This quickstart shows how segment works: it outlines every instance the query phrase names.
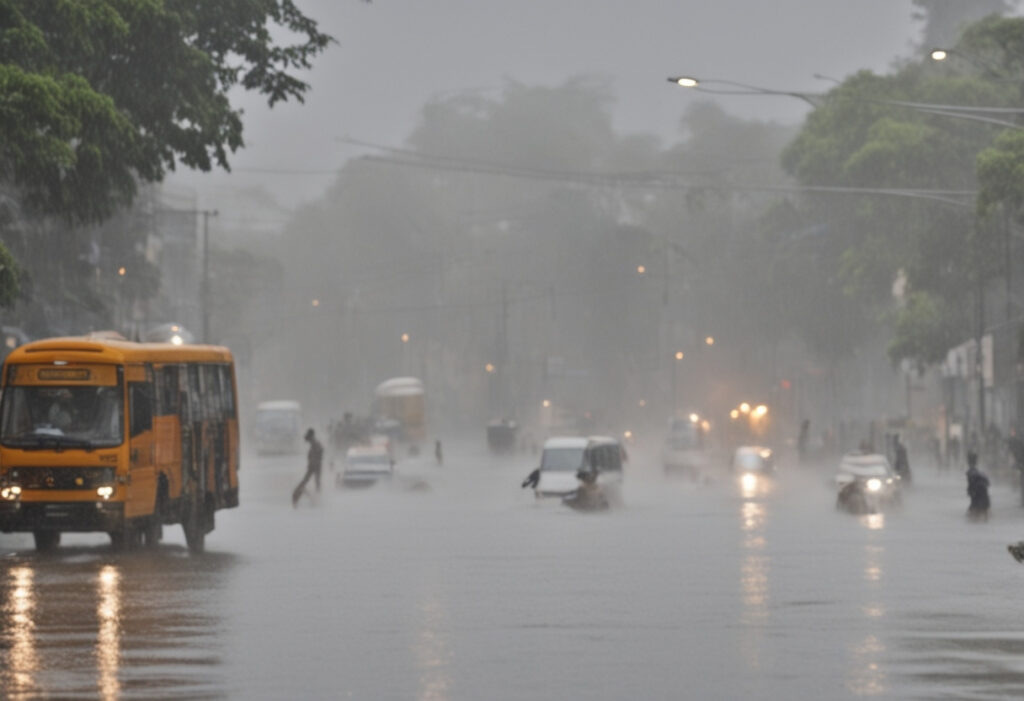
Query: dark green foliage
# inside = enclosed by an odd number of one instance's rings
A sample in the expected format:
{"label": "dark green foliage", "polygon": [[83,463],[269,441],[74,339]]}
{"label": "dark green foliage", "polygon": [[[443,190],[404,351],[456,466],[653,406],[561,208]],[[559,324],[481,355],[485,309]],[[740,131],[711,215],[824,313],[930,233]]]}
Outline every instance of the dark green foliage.
{"label": "dark green foliage", "polygon": [[[93,0],[85,3],[65,0],[0,0],[0,179],[19,188],[27,211],[61,216],[71,223],[101,221],[134,197],[136,180],[157,181],[177,163],[207,171],[215,165],[228,169],[228,154],[243,145],[241,113],[229,103],[228,91],[237,85],[266,95],[269,103],[302,98],[308,86],[294,75],[332,41],[289,0],[220,0],[213,2],[178,0]],[[270,34],[275,25],[299,37],[296,44],[277,45]]]}

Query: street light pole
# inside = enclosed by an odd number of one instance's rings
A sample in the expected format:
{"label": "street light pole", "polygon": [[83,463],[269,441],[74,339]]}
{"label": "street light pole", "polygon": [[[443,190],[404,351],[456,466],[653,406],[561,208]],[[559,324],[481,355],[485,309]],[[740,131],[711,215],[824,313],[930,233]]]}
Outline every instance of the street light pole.
{"label": "street light pole", "polygon": [[[1011,129],[1022,130],[1024,126],[1007,118],[1024,114],[1024,108],[1016,107],[984,106],[970,106],[847,96],[860,102],[883,105],[906,109],[922,113],[980,122]],[[690,76],[668,77],[669,82],[686,89],[710,94],[782,96],[795,98],[817,107],[830,98],[830,94],[771,89],[724,79],[700,79]]]}
{"label": "street light pole", "polygon": [[202,316],[202,343],[210,343],[209,317],[210,306],[209,295],[210,286],[209,273],[209,217],[218,215],[218,210],[201,210],[200,213],[203,217],[203,243],[201,292]]}
{"label": "street light pole", "polygon": [[673,420],[678,416],[678,393],[677,389],[678,383],[678,373],[677,368],[679,361],[683,360],[684,354],[682,351],[677,351],[674,355],[674,360],[672,364],[672,394]]}

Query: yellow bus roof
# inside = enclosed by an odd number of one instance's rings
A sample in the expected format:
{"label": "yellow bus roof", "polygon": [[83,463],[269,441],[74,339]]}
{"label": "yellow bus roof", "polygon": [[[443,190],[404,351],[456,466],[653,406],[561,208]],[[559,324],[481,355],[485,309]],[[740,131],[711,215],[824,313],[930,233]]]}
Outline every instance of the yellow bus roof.
{"label": "yellow bus roof", "polygon": [[114,364],[135,363],[232,362],[231,352],[225,347],[209,345],[176,345],[169,343],[140,343],[123,340],[100,339],[84,337],[63,337],[34,341],[18,347],[7,356],[5,363],[51,363],[56,360],[62,360],[86,363],[109,363]]}

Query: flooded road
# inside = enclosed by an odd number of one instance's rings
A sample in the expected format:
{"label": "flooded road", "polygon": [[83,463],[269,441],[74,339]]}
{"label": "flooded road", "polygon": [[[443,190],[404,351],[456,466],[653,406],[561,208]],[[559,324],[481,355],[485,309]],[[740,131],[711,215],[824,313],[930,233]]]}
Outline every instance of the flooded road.
{"label": "flooded road", "polygon": [[993,491],[994,515],[988,524],[968,524],[962,473],[939,476],[921,467],[900,511],[860,518],[836,512],[826,473],[786,467],[772,486],[745,493],[723,470],[709,485],[664,481],[657,463],[636,456],[628,467],[624,507],[605,514],[579,514],[554,504],[539,504],[517,485],[533,465],[532,457],[493,459],[475,444],[446,445],[447,466],[400,461],[395,489],[335,490],[333,473],[325,468],[324,492],[293,510],[288,494],[302,474],[303,458],[251,458],[242,465],[242,508],[221,513],[203,556],[188,556],[179,526],[167,528],[165,543],[154,552],[111,553],[105,535],[68,535],[55,555],[37,556],[25,535],[0,535],[0,687],[4,698],[352,698],[356,699],[679,698],[1004,698],[1024,695],[1024,569],[1007,555],[1005,544],[1024,538],[1024,513],[1015,494],[997,486]]}

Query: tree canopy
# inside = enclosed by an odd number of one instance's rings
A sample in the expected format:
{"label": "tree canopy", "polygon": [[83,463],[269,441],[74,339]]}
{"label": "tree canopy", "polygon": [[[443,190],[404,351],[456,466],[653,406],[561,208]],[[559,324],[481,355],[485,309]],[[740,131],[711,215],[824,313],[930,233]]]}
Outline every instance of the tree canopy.
{"label": "tree canopy", "polygon": [[[1005,263],[996,252],[993,227],[984,220],[993,205],[1006,201],[1017,209],[1024,198],[1024,178],[1019,171],[1024,145],[1017,132],[970,117],[937,114],[929,105],[1015,107],[1022,97],[1017,83],[1005,77],[1021,74],[1024,51],[1024,19],[990,16],[968,26],[943,65],[923,56],[882,77],[865,71],[848,78],[825,97],[783,155],[783,164],[802,184],[907,190],[912,188],[968,193],[978,189],[977,211],[968,197],[950,194],[944,203],[937,197],[856,196],[840,201],[808,198],[803,207],[808,218],[829,222],[832,250],[820,263],[834,271],[830,278],[868,317],[892,323],[890,354],[893,359],[910,358],[924,364],[938,361],[955,341],[970,336],[974,289],[990,276],[1000,274]],[[906,295],[895,301],[891,290],[898,276],[906,283]]]}
{"label": "tree canopy", "polygon": [[[296,75],[333,41],[289,0],[220,0],[211,3],[192,0],[92,0],[83,3],[64,0],[0,0],[0,183],[12,190],[26,212],[61,217],[70,223],[99,222],[132,199],[137,181],[157,181],[177,164],[206,171],[215,166],[229,168],[228,154],[244,145],[241,111],[231,105],[228,92],[236,86],[266,95],[269,105],[292,99],[301,101],[309,86]],[[295,43],[279,44],[273,37],[275,27],[286,31]]]}

